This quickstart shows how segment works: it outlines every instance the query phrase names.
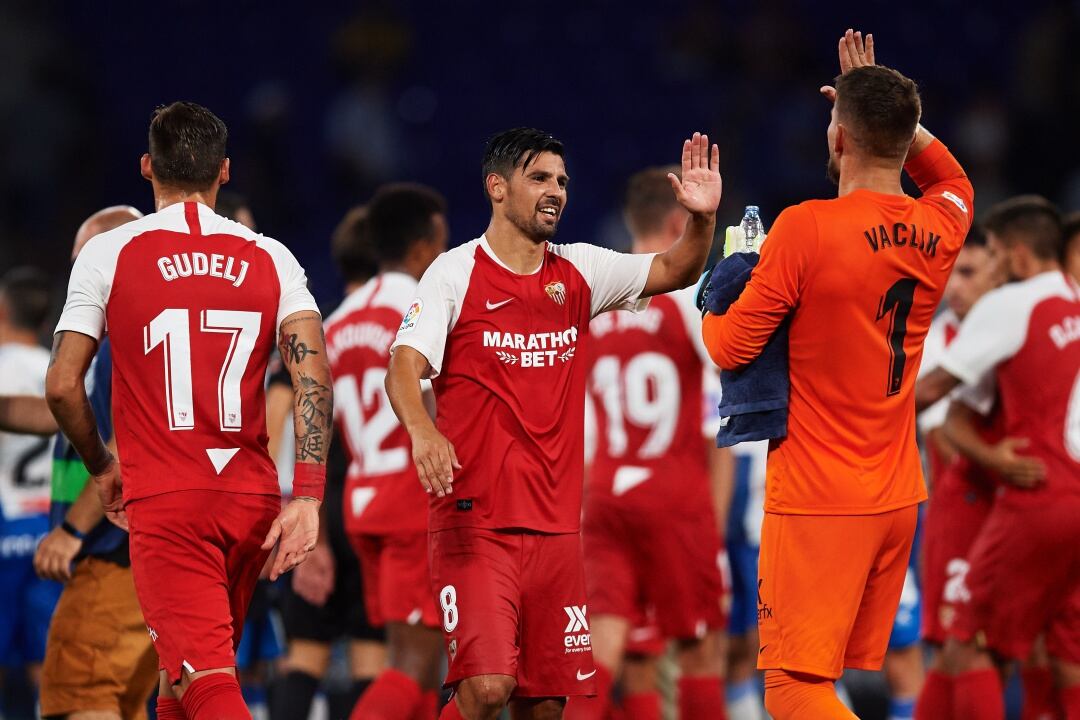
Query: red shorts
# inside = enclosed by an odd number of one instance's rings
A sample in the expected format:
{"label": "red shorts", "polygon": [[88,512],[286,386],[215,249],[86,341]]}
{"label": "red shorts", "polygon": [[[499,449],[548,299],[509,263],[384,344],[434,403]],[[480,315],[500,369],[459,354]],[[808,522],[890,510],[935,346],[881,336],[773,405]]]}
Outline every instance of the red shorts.
{"label": "red shorts", "polygon": [[209,490],[172,491],[132,501],[125,505],[130,527],[130,557],[136,593],[159,659],[159,667],[167,672],[171,683],[179,682],[182,669],[190,672],[236,666],[235,649],[239,643],[251,595],[269,553],[260,548],[280,508],[280,497]]}
{"label": "red shorts", "polygon": [[436,628],[440,626],[439,614],[432,591],[428,567],[428,532],[395,535],[350,534],[349,539],[360,561],[363,581],[365,610],[372,625],[380,628],[390,621]]}
{"label": "red shorts", "polygon": [[957,604],[957,618],[948,635],[964,640],[976,639],[980,644],[1007,658],[1018,659],[1027,658],[1037,637],[1044,632],[1050,656],[1074,663],[1080,662],[1080,521],[1080,501],[1059,499],[1022,507],[1000,500],[995,505],[969,556],[970,566],[965,582],[959,583],[963,602]]}
{"label": "red shorts", "polygon": [[516,678],[515,697],[557,697],[595,694],[595,681],[579,535],[499,531],[477,528],[454,528],[430,533],[429,542],[431,577],[440,612],[450,663],[445,685],[451,687],[465,678],[488,674],[503,674]]}
{"label": "red shorts", "polygon": [[921,633],[925,641],[941,645],[944,639],[955,618],[956,608],[969,565],[968,559],[971,548],[991,509],[993,497],[991,493],[970,489],[947,487],[943,485],[941,491],[932,495],[925,515],[921,568],[922,610]]}
{"label": "red shorts", "polygon": [[702,638],[708,631],[726,628],[728,598],[720,568],[722,548],[713,513],[704,512],[694,516],[673,518],[665,514],[629,512],[608,503],[591,503],[586,508],[582,532],[589,603],[592,615],[616,615],[637,623],[646,607],[655,613],[655,623],[664,637],[683,639]]}

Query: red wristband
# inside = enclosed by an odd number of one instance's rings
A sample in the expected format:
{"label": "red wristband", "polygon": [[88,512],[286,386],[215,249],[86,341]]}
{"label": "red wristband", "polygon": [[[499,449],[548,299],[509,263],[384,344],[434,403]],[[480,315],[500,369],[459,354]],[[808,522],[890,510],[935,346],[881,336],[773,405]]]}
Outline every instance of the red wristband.
{"label": "red wristband", "polygon": [[326,472],[326,465],[309,463],[296,463],[294,467],[293,488],[293,497],[312,497],[320,501],[323,501]]}

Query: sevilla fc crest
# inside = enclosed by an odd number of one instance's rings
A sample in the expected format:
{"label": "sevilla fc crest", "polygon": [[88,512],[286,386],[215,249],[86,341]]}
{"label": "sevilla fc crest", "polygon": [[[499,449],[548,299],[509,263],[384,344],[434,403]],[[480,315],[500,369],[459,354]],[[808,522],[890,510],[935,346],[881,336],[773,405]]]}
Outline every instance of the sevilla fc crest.
{"label": "sevilla fc crest", "polygon": [[566,296],[566,291],[564,283],[560,281],[556,281],[546,284],[544,288],[548,296],[558,304],[562,306],[565,302]]}

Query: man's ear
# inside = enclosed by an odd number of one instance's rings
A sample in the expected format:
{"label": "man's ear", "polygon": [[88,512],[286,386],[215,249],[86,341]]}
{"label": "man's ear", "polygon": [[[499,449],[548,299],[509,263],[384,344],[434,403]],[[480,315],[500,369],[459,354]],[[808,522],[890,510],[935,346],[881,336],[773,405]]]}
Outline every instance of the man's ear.
{"label": "man's ear", "polygon": [[485,180],[485,184],[489,197],[493,203],[498,202],[502,202],[505,198],[507,190],[507,180],[497,173],[493,172],[488,174]]}
{"label": "man's ear", "polygon": [[153,179],[153,171],[151,159],[149,153],[144,153],[140,159],[140,171],[143,178],[152,181]]}
{"label": "man's ear", "polygon": [[228,183],[230,179],[230,160],[227,156],[222,162],[219,171],[219,185],[224,185]]}
{"label": "man's ear", "polygon": [[837,157],[841,156],[843,154],[844,146],[846,139],[846,130],[843,125],[838,123],[836,129],[835,137],[833,145],[833,150]]}

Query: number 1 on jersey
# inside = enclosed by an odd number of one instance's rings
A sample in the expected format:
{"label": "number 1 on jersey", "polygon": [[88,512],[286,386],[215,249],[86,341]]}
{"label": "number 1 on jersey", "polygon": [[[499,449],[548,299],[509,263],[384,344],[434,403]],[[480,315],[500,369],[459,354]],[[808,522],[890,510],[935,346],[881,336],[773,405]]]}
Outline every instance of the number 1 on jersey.
{"label": "number 1 on jersey", "polygon": [[[163,345],[166,403],[170,430],[190,430],[194,428],[194,416],[191,359],[191,344],[188,309],[164,309],[144,329],[144,354],[148,354],[159,345]],[[240,431],[242,427],[241,400],[241,383],[256,342],[261,325],[261,313],[248,311],[206,310],[200,313],[201,332],[231,334],[231,341],[219,375],[217,399],[220,430],[228,432]]]}
{"label": "number 1 on jersey", "polygon": [[894,283],[880,299],[876,318],[877,322],[890,315],[887,338],[890,354],[888,373],[887,396],[891,396],[900,392],[907,359],[904,345],[907,329],[907,322],[914,299],[914,294],[918,281],[912,278],[901,278]]}

